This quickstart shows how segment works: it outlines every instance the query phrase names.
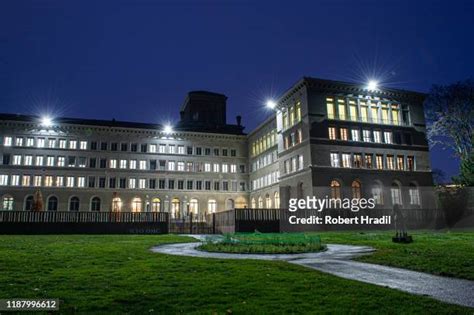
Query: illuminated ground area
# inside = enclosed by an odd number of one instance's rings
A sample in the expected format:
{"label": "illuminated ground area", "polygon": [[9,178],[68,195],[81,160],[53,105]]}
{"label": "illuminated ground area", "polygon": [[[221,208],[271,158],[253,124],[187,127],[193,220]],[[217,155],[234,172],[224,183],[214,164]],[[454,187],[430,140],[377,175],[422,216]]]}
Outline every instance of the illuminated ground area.
{"label": "illuminated ground area", "polygon": [[339,278],[285,262],[220,260],[172,256],[153,253],[149,250],[152,246],[162,243],[193,241],[189,238],[173,236],[78,236],[0,236],[0,297],[5,298],[60,298],[64,303],[60,306],[63,312],[76,312],[189,313],[195,312],[208,313],[224,313],[230,311],[234,313],[288,313],[347,312],[351,311],[404,313],[411,312],[445,312],[468,313],[472,310],[435,301],[426,297],[412,295],[389,289]]}

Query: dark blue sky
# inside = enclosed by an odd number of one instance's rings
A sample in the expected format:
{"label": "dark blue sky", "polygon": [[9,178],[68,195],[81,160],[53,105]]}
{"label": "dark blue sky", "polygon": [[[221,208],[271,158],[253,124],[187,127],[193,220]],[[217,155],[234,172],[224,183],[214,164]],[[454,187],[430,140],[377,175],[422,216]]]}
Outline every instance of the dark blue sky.
{"label": "dark blue sky", "polygon": [[[0,112],[40,114],[45,111],[64,116],[151,122],[178,121],[179,108],[188,90],[205,89],[223,93],[228,96],[228,121],[233,123],[235,115],[242,114],[244,124],[249,131],[268,115],[262,105],[268,96],[278,96],[303,76],[363,82],[369,77],[377,77],[387,86],[427,92],[433,83],[444,84],[472,77],[474,68],[474,1],[290,1],[164,1],[5,1],[0,1]],[[435,149],[432,153],[432,167],[443,169],[449,176],[457,172],[457,164],[447,152]]]}

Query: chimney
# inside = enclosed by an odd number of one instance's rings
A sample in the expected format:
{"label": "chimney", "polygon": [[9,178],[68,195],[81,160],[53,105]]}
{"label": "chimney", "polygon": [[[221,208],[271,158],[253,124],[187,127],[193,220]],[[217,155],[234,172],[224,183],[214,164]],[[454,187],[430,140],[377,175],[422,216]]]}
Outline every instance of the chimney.
{"label": "chimney", "polygon": [[240,126],[241,126],[241,122],[242,118],[239,114],[238,116],[236,116],[237,125]]}

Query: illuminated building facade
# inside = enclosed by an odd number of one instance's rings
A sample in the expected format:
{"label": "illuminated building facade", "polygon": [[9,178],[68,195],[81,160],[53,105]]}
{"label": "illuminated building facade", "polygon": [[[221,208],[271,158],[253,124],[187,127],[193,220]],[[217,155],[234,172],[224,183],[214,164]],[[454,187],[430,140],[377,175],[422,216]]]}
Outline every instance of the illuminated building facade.
{"label": "illuminated building facade", "polygon": [[197,216],[233,208],[286,208],[289,198],[299,198],[311,195],[339,197],[374,197],[380,207],[390,207],[397,202],[405,207],[433,207],[433,196],[420,188],[433,186],[423,110],[424,94],[397,90],[368,88],[361,85],[309,78],[303,78],[274,103],[274,114],[247,135],[238,116],[235,124],[226,124],[226,97],[221,94],[199,91],[189,93],[181,109],[181,120],[174,128],[151,124],[114,121],[56,118],[49,121],[31,116],[4,114],[0,116],[1,161],[0,170],[0,192],[3,210],[30,210],[33,206],[33,194],[40,189],[46,211],[165,211],[178,218],[192,213]]}

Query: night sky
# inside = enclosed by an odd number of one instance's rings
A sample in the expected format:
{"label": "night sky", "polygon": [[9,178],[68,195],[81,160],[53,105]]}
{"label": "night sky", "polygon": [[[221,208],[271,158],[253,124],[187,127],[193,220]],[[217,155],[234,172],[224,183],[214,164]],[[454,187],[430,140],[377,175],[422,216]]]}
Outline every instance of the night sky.
{"label": "night sky", "polygon": [[[0,112],[31,114],[49,113],[56,116],[121,120],[160,123],[178,120],[180,106],[189,90],[210,90],[228,95],[228,123],[235,123],[235,116],[241,114],[247,132],[269,115],[262,105],[268,97],[277,97],[303,76],[361,82],[374,77],[387,86],[427,92],[432,84],[445,84],[472,77],[474,73],[474,1],[359,1],[313,1],[309,2],[219,1],[4,1],[0,1]],[[457,172],[458,165],[449,152],[433,149],[432,154],[432,168],[442,169],[449,177]]]}

